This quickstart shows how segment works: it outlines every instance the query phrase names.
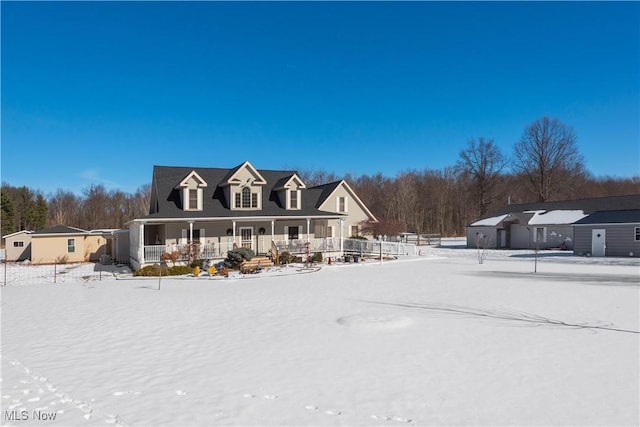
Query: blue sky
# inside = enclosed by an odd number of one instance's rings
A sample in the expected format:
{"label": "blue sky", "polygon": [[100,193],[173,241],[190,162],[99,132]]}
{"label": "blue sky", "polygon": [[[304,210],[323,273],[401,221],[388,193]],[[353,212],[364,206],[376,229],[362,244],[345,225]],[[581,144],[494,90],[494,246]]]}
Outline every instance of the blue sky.
{"label": "blue sky", "polygon": [[51,193],[59,188],[79,193],[91,183],[130,192],[151,180],[152,165],[233,167],[247,160],[260,169],[310,169],[358,176],[380,173],[391,177],[408,170],[439,169],[453,165],[470,138],[493,139],[507,155],[530,123],[546,115],[573,127],[588,170],[597,176],[628,177],[639,174],[640,152],[640,3],[632,2],[53,2],[1,2],[2,131],[2,181]]}

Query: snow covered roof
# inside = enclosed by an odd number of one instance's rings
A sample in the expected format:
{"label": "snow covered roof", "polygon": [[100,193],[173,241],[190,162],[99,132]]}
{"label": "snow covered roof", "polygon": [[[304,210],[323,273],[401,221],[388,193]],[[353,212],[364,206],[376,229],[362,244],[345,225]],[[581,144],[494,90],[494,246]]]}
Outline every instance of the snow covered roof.
{"label": "snow covered roof", "polygon": [[529,221],[529,225],[543,225],[554,224],[558,225],[567,224],[565,225],[571,224],[587,216],[582,210],[552,210],[550,211],[536,211],[533,217]]}
{"label": "snow covered roof", "polygon": [[510,214],[505,214],[503,215],[497,216],[483,219],[470,224],[470,226],[495,226],[497,225],[505,219]]}

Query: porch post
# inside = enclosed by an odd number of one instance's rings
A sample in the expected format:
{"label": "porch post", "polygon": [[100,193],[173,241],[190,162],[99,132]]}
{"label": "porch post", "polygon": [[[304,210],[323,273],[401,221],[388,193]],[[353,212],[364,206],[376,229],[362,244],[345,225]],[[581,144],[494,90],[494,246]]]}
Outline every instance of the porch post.
{"label": "porch post", "polygon": [[310,240],[310,225],[311,219],[309,218],[308,217],[306,221],[307,223],[307,242],[311,241]]}
{"label": "porch post", "polygon": [[193,244],[193,221],[189,221],[189,244]]}
{"label": "porch post", "polygon": [[340,221],[340,248],[341,256],[344,255],[344,239],[343,234],[344,218],[340,218],[339,223]]}
{"label": "porch post", "polygon": [[145,261],[144,256],[144,246],[145,242],[144,231],[144,222],[141,222],[139,226],[139,240],[138,255],[138,259],[141,267],[143,266]]}
{"label": "porch post", "polygon": [[[275,238],[275,220],[272,219],[271,222],[271,241],[274,242]],[[270,247],[272,246],[270,245],[269,245]]]}
{"label": "porch post", "polygon": [[233,238],[233,242],[235,245],[236,241],[236,222],[234,219],[232,222],[233,235],[232,233]]}

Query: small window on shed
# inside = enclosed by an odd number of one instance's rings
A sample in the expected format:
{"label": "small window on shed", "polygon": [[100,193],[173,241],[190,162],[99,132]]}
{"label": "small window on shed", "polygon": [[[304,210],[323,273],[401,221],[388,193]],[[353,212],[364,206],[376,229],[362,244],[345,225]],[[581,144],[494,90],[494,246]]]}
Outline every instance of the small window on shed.
{"label": "small window on shed", "polygon": [[635,236],[634,240],[636,241],[640,241],[640,227],[635,227],[634,230],[634,236]]}
{"label": "small window on shed", "polygon": [[13,243],[13,247],[24,247],[24,241],[14,241]]}

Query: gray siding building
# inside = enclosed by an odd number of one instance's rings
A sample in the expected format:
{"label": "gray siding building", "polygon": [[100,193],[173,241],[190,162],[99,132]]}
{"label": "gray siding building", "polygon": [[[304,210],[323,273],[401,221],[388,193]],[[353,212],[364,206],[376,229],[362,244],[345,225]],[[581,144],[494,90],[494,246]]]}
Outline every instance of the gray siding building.
{"label": "gray siding building", "polygon": [[574,223],[574,254],[579,255],[620,257],[640,257],[640,208],[630,210],[608,211],[597,211]]}
{"label": "gray siding building", "polygon": [[[577,229],[573,224],[578,223],[592,214],[601,211],[632,211],[640,208],[640,194],[607,197],[509,205],[467,226],[467,247],[474,248],[480,241],[485,248],[532,249],[530,248],[546,249],[559,248],[569,250],[573,250],[577,253],[592,254],[591,237],[579,236],[574,235]],[[626,249],[618,248],[621,244],[615,238],[615,253]],[[633,249],[635,242],[625,242]],[[627,223],[632,233],[636,229]],[[607,255],[612,256],[629,256],[629,251],[624,255]],[[584,240],[576,246],[576,239]],[[602,232],[599,238],[596,232],[596,239],[603,239]],[[638,254],[638,249],[634,249],[634,254]],[[579,233],[588,233],[587,229]],[[627,231],[615,231],[622,234]]]}

